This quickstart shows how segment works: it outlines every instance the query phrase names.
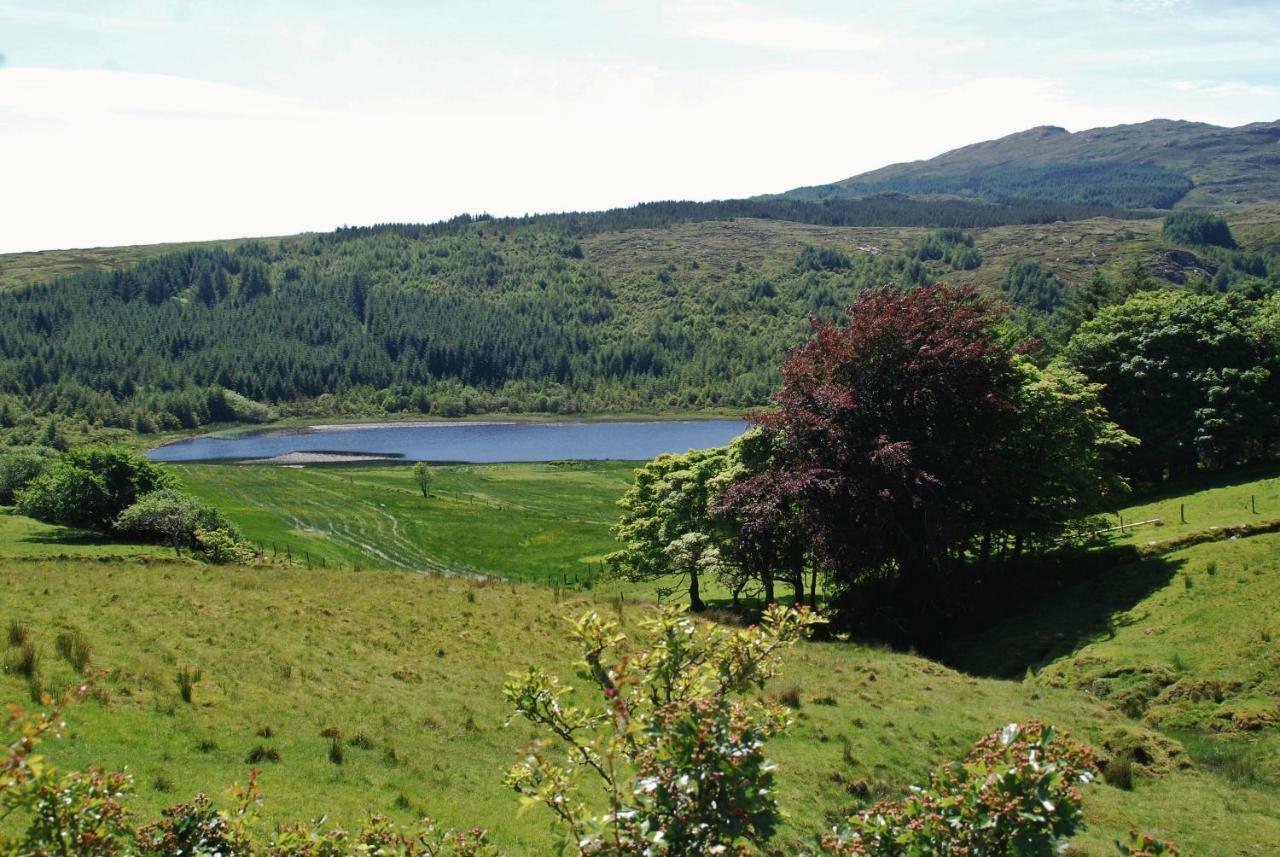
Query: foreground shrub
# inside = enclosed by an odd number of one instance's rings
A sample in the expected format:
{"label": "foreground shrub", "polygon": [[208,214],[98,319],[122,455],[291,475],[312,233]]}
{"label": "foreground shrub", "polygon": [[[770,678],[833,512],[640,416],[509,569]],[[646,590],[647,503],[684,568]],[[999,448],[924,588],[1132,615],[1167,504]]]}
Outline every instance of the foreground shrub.
{"label": "foreground shrub", "polygon": [[251,770],[247,786],[231,789],[231,810],[217,809],[205,795],[163,810],[160,819],[134,828],[121,802],[133,789],[133,779],[125,772],[106,772],[95,768],[62,774],[36,752],[41,741],[63,733],[62,707],[89,694],[88,682],[46,713],[30,714],[11,704],[4,749],[0,754],[0,840],[0,855],[30,857],[87,857],[201,855],[224,857],[343,857],[350,855],[394,855],[398,857],[496,857],[497,853],[480,829],[462,833],[440,829],[428,818],[411,825],[398,826],[382,816],[372,816],[356,833],[324,828],[322,823],[284,825],[265,841],[253,832],[262,798],[256,771]]}
{"label": "foreground shrub", "polygon": [[1178,857],[1181,852],[1176,846],[1169,842],[1158,840],[1151,836],[1134,831],[1130,831],[1129,839],[1127,843],[1116,842],[1118,853],[1124,857]]}
{"label": "foreground shrub", "polygon": [[954,763],[936,770],[928,787],[914,789],[912,795],[899,801],[883,802],[849,820],[846,827],[825,838],[819,852],[826,855],[873,855],[877,857],[924,857],[928,855],[1010,855],[1014,857],[1049,857],[1060,852],[1061,843],[1084,827],[1079,784],[1088,782],[1097,774],[1097,758],[1089,749],[1057,737],[1054,728],[1034,722],[1022,725],[1012,724],[980,741],[962,763]]}
{"label": "foreground shrub", "polygon": [[[773,766],[763,755],[763,742],[787,725],[787,712],[775,703],[745,696],[775,673],[780,652],[800,639],[818,620],[811,613],[770,606],[759,627],[731,630],[696,621],[671,608],[643,625],[653,640],[647,649],[623,651],[624,637],[594,612],[582,618],[573,627],[586,669],[600,696],[585,708],[571,703],[572,690],[536,668],[511,680],[504,688],[517,713],[556,738],[556,748],[540,742],[508,775],[507,782],[529,805],[539,804],[552,811],[566,835],[565,852],[583,855],[660,854],[747,854],[770,838],[780,817],[773,791]],[[583,802],[584,779],[604,788],[608,808],[601,814]]]}
{"label": "foreground shrub", "polygon": [[385,817],[374,814],[354,835],[340,828],[324,829],[320,823],[308,826],[295,823],[282,827],[274,836],[267,852],[272,857],[343,857],[347,855],[395,855],[399,857],[496,857],[500,853],[488,841],[485,831],[476,829],[466,832],[442,831],[429,819],[423,819],[414,825],[398,826]]}
{"label": "foreground shrub", "polygon": [[[140,827],[136,832],[136,853],[142,857],[168,857],[172,855],[232,855],[249,853],[251,846],[241,825],[234,824],[231,817],[215,809],[205,794],[198,794],[191,804],[179,804],[162,811],[160,820]],[[256,778],[250,782],[250,789],[256,789]]]}

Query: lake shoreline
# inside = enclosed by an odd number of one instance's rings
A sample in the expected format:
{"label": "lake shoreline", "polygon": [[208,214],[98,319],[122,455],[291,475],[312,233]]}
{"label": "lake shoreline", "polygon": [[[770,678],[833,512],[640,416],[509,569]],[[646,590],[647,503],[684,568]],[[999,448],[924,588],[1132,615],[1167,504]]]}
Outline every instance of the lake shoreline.
{"label": "lake shoreline", "polygon": [[365,428],[422,427],[431,428],[474,426],[534,425],[581,425],[616,423],[652,423],[697,422],[711,420],[744,420],[758,409],[736,409],[657,413],[573,414],[518,413],[485,419],[478,415],[449,418],[424,419],[421,415],[402,418],[383,416],[353,417],[348,421],[336,416],[288,417],[264,423],[222,423],[176,432],[149,446],[138,444],[138,448],[146,454],[177,444],[201,438],[222,438],[231,439],[253,435],[301,433],[314,430],[319,431],[358,430]]}
{"label": "lake shoreline", "polygon": [[379,421],[349,424],[320,423],[307,426],[263,428],[256,431],[216,434],[174,441],[151,449],[145,454],[156,461],[232,461],[274,465],[344,464],[368,462],[497,463],[584,460],[647,460],[661,454],[722,446],[750,427],[743,418],[694,419],[675,420],[547,421]]}

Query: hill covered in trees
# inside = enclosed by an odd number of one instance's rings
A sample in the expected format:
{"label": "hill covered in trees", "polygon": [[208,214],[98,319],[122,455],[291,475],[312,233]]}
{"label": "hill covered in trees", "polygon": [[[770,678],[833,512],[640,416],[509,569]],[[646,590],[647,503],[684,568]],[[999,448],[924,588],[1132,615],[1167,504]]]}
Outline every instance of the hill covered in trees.
{"label": "hill covered in trees", "polygon": [[1264,122],[1229,128],[1200,123],[1159,119],[1142,123],[1091,129],[1073,133],[1057,126],[1043,126],[950,151],[931,159],[889,166],[828,184],[794,189],[779,197],[800,200],[836,200],[889,192],[909,194],[943,194],[989,200],[1020,198],[1134,207],[1209,207],[1278,200],[1280,189],[1280,122]]}
{"label": "hill covered in trees", "polygon": [[[88,253],[83,271],[0,291],[0,425],[18,443],[107,429],[157,431],[288,414],[682,412],[763,405],[777,385],[780,358],[805,338],[810,317],[833,319],[868,285],[975,284],[1021,308],[1021,321],[1050,343],[1064,341],[1084,302],[1096,304],[1163,283],[1219,291],[1240,287],[1264,292],[1280,272],[1274,261],[1277,215],[1271,208],[1247,208],[1235,248],[1189,243],[1195,236],[1146,217],[1097,217],[1098,207],[1046,203],[1004,206],[975,201],[933,202],[883,197],[869,202],[660,204],[610,212],[504,219],[462,217],[432,225],[388,225],[282,238]],[[66,265],[66,253],[0,259],[0,276]],[[891,224],[863,227],[861,219]]]}

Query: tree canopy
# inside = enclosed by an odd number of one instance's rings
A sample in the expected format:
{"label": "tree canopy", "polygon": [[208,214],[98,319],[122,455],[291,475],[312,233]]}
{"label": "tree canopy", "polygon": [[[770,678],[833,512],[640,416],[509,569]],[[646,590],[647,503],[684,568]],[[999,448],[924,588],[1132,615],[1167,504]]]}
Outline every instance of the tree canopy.
{"label": "tree canopy", "polygon": [[1276,363],[1275,339],[1267,339],[1264,306],[1238,295],[1203,295],[1165,290],[1135,293],[1124,302],[1102,309],[1095,318],[1082,324],[1063,351],[1062,361],[1102,387],[1101,397],[1110,415],[1122,428],[1142,442],[1128,456],[1128,470],[1149,480],[1182,476],[1201,464],[1216,468],[1267,456],[1276,434],[1277,407],[1272,379]]}

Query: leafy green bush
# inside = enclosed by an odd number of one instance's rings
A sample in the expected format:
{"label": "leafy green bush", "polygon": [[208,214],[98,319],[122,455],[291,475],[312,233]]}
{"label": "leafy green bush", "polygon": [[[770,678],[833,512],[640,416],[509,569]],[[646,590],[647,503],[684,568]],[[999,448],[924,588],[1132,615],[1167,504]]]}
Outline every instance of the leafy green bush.
{"label": "leafy green bush", "polygon": [[[205,794],[198,794],[192,803],[176,805],[163,810],[161,819],[141,827],[136,832],[136,853],[141,857],[168,857],[172,855],[236,855],[249,852],[251,846],[240,825],[235,824],[228,815],[215,809]],[[251,781],[251,789],[256,785]]]}
{"label": "leafy green bush", "polygon": [[1237,246],[1228,224],[1221,216],[1206,212],[1187,211],[1170,214],[1164,219],[1162,233],[1165,239],[1174,243],[1205,246],[1206,245],[1233,248]]}
{"label": "leafy green bush", "polygon": [[1158,840],[1151,836],[1134,831],[1130,831],[1129,841],[1125,843],[1116,842],[1118,853],[1124,857],[1177,857],[1181,852],[1176,846],[1169,842]]}
{"label": "leafy green bush", "polygon": [[101,523],[99,511],[109,504],[106,487],[102,479],[95,474],[62,460],[43,472],[17,493],[15,506],[17,513],[45,522],[92,529],[98,529]]}
{"label": "leafy green bush", "polygon": [[17,449],[0,455],[0,503],[5,505],[13,503],[17,493],[28,485],[49,468],[56,459],[57,453],[52,450],[36,447],[22,449]]}
{"label": "leafy green bush", "polygon": [[942,767],[932,775],[930,785],[899,801],[883,802],[849,820],[847,826],[822,840],[821,855],[873,855],[877,857],[913,857],[978,854],[1047,857],[1059,853],[1059,845],[1084,826],[1079,783],[1089,782],[1097,772],[1097,758],[1088,748],[1058,738],[1053,728],[1034,722],[1022,725],[1012,724],[980,741],[964,761]]}
{"label": "leafy green bush", "polygon": [[235,530],[223,528],[208,530],[196,528],[194,532],[195,549],[208,561],[217,564],[249,564],[256,558],[256,552],[244,542]]}
{"label": "leafy green bush", "polygon": [[69,451],[55,464],[35,478],[16,495],[18,513],[46,522],[110,532],[119,514],[144,494],[169,486],[173,478],[160,466],[126,448],[88,447]]}
{"label": "leafy green bush", "polygon": [[[778,819],[771,764],[763,756],[763,742],[787,726],[787,712],[775,703],[746,696],[775,672],[780,654],[818,621],[811,613],[773,606],[768,608],[759,627],[730,631],[668,609],[644,624],[653,642],[644,650],[622,651],[623,635],[593,612],[574,625],[585,668],[601,694],[594,704],[582,708],[570,702],[571,689],[536,668],[512,679],[504,689],[517,713],[559,740],[556,749],[538,742],[509,774],[506,782],[530,804],[542,804],[554,814],[566,835],[567,851],[585,855],[744,853],[770,839]],[[584,777],[603,787],[609,808],[600,814],[583,801]]]}

